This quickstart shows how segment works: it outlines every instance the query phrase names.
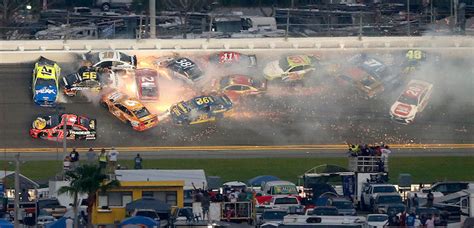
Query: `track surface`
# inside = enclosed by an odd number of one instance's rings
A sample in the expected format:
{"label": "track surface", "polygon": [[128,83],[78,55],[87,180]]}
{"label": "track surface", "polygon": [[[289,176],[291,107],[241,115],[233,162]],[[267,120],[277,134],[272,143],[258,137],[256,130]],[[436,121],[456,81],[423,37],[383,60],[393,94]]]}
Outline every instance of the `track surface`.
{"label": "track surface", "polygon": [[[145,132],[135,132],[128,126],[120,122],[105,110],[81,97],[70,99],[63,105],[67,112],[96,118],[98,123],[98,140],[89,142],[68,142],[68,146],[85,147],[130,147],[179,146],[262,145],[299,145],[342,144],[346,141],[366,143],[384,142],[390,144],[470,144],[474,143],[474,76],[471,65],[466,60],[466,56],[455,59],[444,60],[446,65],[423,73],[422,78],[434,83],[434,90],[429,105],[416,119],[415,124],[406,126],[394,123],[390,120],[388,113],[390,107],[400,92],[400,89],[389,92],[376,99],[370,100],[358,98],[349,90],[341,88],[327,80],[307,82],[303,90],[269,86],[269,95],[249,100],[230,117],[218,122],[187,127],[175,126],[168,122],[163,122],[157,127]],[[33,64],[0,65],[0,148],[52,148],[61,147],[61,143],[31,139],[28,131],[34,118],[41,114],[53,113],[54,109],[41,108],[33,104],[30,93],[29,86]],[[453,150],[448,149],[436,150],[464,154],[471,153],[474,149],[473,148]],[[420,153],[427,150],[411,150],[401,149],[403,153]],[[63,74],[71,73],[73,70],[63,66]],[[249,152],[241,152],[242,156],[257,156]],[[199,152],[187,151],[186,155],[190,156]],[[166,152],[171,156],[172,152]]]}

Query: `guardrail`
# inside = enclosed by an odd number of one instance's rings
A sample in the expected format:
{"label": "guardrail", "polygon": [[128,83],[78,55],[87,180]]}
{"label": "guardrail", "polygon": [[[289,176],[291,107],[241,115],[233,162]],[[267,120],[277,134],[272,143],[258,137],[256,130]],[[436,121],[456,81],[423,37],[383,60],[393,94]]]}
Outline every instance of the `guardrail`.
{"label": "guardrail", "polygon": [[155,54],[169,52],[208,52],[223,50],[235,50],[249,52],[260,50],[277,50],[284,51],[307,50],[331,50],[335,51],[348,50],[371,49],[401,49],[414,48],[421,49],[470,50],[474,49],[474,37],[459,36],[439,37],[433,37],[364,37],[360,39],[356,37],[309,38],[263,38],[241,39],[196,39],[164,40],[158,39],[136,40],[69,40],[65,41],[61,40],[45,41],[2,41],[0,45],[0,63],[10,63],[27,62],[35,60],[38,56],[33,54],[44,54],[48,56],[64,56],[63,60],[69,60],[65,54],[82,53],[90,51],[116,50],[125,51],[135,54]]}

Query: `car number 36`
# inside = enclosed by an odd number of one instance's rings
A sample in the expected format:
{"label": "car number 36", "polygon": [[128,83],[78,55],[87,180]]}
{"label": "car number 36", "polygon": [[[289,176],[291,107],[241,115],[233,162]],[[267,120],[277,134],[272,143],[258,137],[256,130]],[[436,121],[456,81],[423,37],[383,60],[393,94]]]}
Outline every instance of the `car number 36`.
{"label": "car number 36", "polygon": [[196,104],[200,105],[205,104],[207,104],[211,102],[214,102],[212,98],[210,97],[202,97],[195,99]]}

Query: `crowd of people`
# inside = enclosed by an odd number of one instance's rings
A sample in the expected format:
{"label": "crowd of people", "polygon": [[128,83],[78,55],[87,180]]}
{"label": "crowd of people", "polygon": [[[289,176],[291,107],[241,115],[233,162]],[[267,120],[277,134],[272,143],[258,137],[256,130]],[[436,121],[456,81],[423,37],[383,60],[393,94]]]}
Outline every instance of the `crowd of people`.
{"label": "crowd of people", "polygon": [[[98,164],[99,166],[105,173],[110,174],[114,173],[116,169],[120,169],[122,167],[118,163],[119,151],[113,147],[109,150],[104,149],[106,148],[102,148],[98,154],[91,147],[86,153],[86,164]],[[80,160],[80,155],[75,147],[73,148],[69,155],[65,156],[63,163],[63,168],[64,172],[71,170],[73,170],[79,166]],[[134,159],[134,169],[143,169],[143,158],[138,153]]]}
{"label": "crowd of people", "polygon": [[241,217],[250,216],[245,212],[249,211],[248,208],[251,205],[242,202],[250,202],[254,200],[255,195],[253,191],[248,191],[244,188],[224,188],[222,193],[219,191],[205,190],[201,188],[196,188],[193,183],[194,189],[192,193],[193,203],[193,209],[194,215],[193,219],[197,220],[201,219],[206,220],[210,220],[209,213],[209,208],[212,203],[217,203],[226,202],[224,210],[224,215],[229,222],[233,217]]}
{"label": "crowd of people", "polygon": [[361,156],[378,156],[382,158],[382,160],[385,160],[391,153],[390,147],[387,145],[383,144],[379,145],[359,144],[353,144],[347,143],[349,147],[348,150],[349,155],[354,157]]}

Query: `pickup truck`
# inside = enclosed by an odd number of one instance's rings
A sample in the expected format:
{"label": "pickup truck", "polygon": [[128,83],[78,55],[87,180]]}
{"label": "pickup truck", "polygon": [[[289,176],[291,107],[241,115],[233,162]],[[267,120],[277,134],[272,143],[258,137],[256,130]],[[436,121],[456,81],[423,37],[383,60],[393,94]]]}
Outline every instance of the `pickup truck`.
{"label": "pickup truck", "polygon": [[301,213],[303,210],[303,208],[297,196],[285,196],[282,195],[278,196],[273,196],[269,204],[265,205],[265,209],[279,209],[288,211],[291,214],[297,213]]}
{"label": "pickup truck", "polygon": [[402,211],[405,210],[402,200],[402,197],[397,193],[378,193],[376,197],[373,201],[373,212],[375,213],[386,214],[389,212],[389,208],[392,208],[392,210],[396,210],[396,208],[401,207],[403,207]]}
{"label": "pickup truck", "polygon": [[364,185],[364,186],[362,194],[361,193],[360,208],[363,210],[373,210],[373,203],[378,194],[383,193],[397,193],[397,190],[394,185],[390,184],[368,184],[368,183]]}

